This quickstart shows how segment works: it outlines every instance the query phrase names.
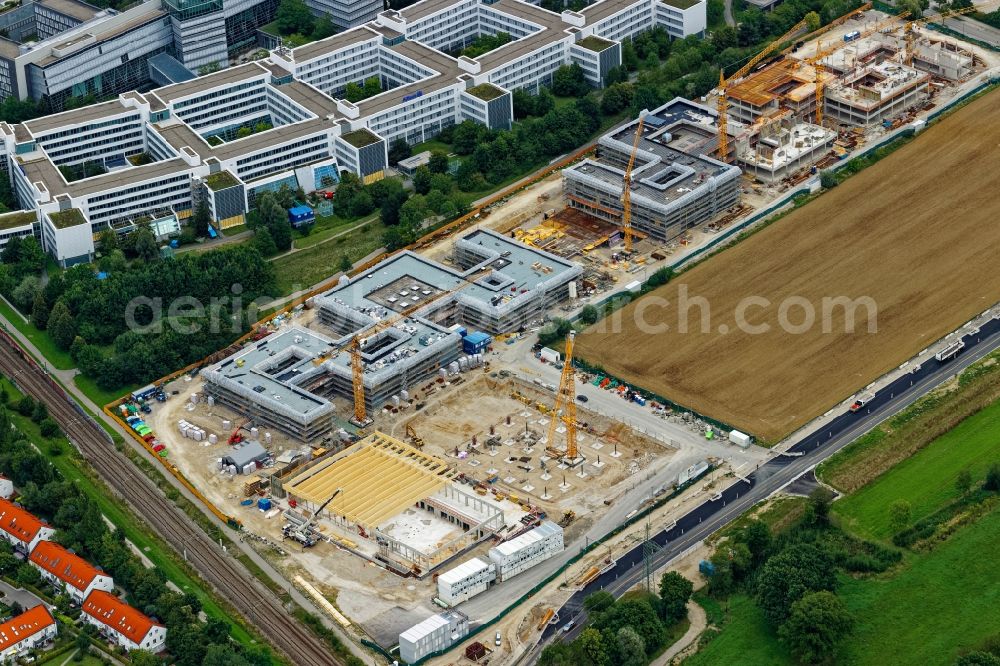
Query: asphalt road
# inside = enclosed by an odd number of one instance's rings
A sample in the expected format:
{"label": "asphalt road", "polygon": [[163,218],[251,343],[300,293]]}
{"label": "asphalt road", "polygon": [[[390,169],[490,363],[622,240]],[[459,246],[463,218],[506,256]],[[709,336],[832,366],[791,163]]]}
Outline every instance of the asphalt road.
{"label": "asphalt road", "polygon": [[[980,328],[978,333],[964,336],[965,348],[951,361],[940,363],[932,358],[878,391],[863,413],[846,412],[801,438],[788,452],[802,456],[783,455],[773,459],[746,477],[747,481],[737,481],[721,492],[720,499],[708,500],[685,515],[667,532],[662,524],[653,527],[659,531],[650,538],[661,547],[654,557],[654,568],[658,568],[726,525],[752,506],[768,497],[888,418],[899,412],[961,370],[1000,347],[1000,319],[994,318]],[[571,597],[558,611],[559,624],[547,627],[536,650],[529,657],[528,664],[537,660],[537,651],[554,638],[575,638],[586,624],[586,614],[583,610],[583,598],[603,588],[618,597],[642,581],[644,575],[643,548],[640,544],[618,559],[614,567]],[[568,634],[561,633],[561,627],[573,619],[575,626]]]}

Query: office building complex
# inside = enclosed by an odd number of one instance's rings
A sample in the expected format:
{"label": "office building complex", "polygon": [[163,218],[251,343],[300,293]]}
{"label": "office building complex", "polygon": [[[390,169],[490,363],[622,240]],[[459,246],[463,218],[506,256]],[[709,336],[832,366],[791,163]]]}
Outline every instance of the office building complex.
{"label": "office building complex", "polygon": [[[512,89],[539,90],[562,64],[579,63],[591,83],[600,86],[608,70],[621,62],[620,40],[662,24],[676,37],[704,31],[705,2],[682,9],[658,0],[601,0],[579,12],[554,13],[518,0],[425,0],[400,11],[382,11],[373,22],[295,49],[278,48],[266,59],[143,92],[122,92],[117,99],[14,125],[0,124],[0,155],[24,211],[0,217],[0,246],[10,237],[34,234],[63,266],[92,259],[95,236],[109,227],[125,234],[141,218],[164,222],[165,229],[190,216],[195,203],[205,197],[218,227],[240,224],[260,193],[286,184],[312,191],[344,170],[370,181],[381,178],[387,165],[387,143],[401,138],[411,143],[427,140],[448,127],[469,119],[497,129],[512,126]],[[173,34],[176,68],[161,61],[174,57],[157,47],[146,52],[160,74],[210,61],[223,51],[218,25],[207,20],[218,15],[218,1],[154,0],[141,6],[144,13],[120,24],[127,11],[100,25],[115,25],[116,34],[129,28]],[[63,67],[71,57],[87,58],[90,71],[98,70],[112,44],[85,30],[75,43],[30,67]],[[444,53],[482,34],[510,33],[514,41],[476,58],[450,56]],[[360,81],[377,76],[385,92],[355,103],[342,98],[347,83]],[[129,55],[115,56],[125,66],[145,42],[131,36],[126,42]],[[493,331],[504,311],[482,312],[482,327]],[[273,128],[239,139],[238,129],[257,127],[264,120]],[[128,80],[131,75],[118,68],[100,76]],[[46,77],[48,96],[66,86]],[[95,48],[100,55],[85,56],[83,49]],[[150,46],[167,38],[150,36]],[[77,177],[67,181],[66,170],[76,172]]]}
{"label": "office building complex", "polygon": [[[261,423],[265,423],[308,442],[332,430],[333,396],[353,399],[353,374],[348,344],[356,335],[365,337],[361,348],[366,407],[373,410],[443,368],[459,365],[464,337],[454,329],[455,323],[499,333],[517,330],[569,296],[569,284],[583,273],[578,265],[488,230],[477,230],[455,241],[458,269],[444,266],[407,250],[311,300],[320,321],[315,328],[294,327],[267,338],[202,371],[208,395]],[[405,310],[410,314],[383,330],[372,332],[373,327]]]}
{"label": "office building complex", "polygon": [[[678,98],[649,113],[645,118],[632,177],[631,214],[633,228],[660,241],[670,240],[690,228],[706,222],[739,201],[741,169],[706,156],[717,144],[716,111]],[[632,151],[638,120],[600,137],[595,158],[585,160],[563,171],[565,190],[570,206],[617,224],[621,221],[624,171]]]}

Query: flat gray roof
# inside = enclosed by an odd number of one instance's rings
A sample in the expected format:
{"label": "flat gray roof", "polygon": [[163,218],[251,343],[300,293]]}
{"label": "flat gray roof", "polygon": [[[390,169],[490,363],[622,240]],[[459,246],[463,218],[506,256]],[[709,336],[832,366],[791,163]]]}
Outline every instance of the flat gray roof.
{"label": "flat gray roof", "polygon": [[333,99],[312,86],[299,80],[294,80],[289,83],[275,86],[275,90],[285,94],[291,99],[319,117],[324,117],[338,114],[336,103]]}
{"label": "flat gray roof", "polygon": [[393,50],[425,67],[435,70],[439,73],[413,83],[407,84],[356,103],[363,115],[374,115],[403,103],[403,98],[421,91],[425,94],[432,93],[455,83],[463,71],[459,68],[456,60],[441,52],[416,42],[406,41],[392,47]]}
{"label": "flat gray roof", "polygon": [[515,0],[500,0],[487,8],[526,20],[541,26],[540,30],[475,58],[484,70],[490,70],[511,61],[515,60],[543,47],[566,37],[565,30],[572,26],[563,22],[559,15],[539,7]]}
{"label": "flat gray roof", "polygon": [[69,125],[76,124],[84,124],[94,121],[107,119],[117,115],[128,114],[137,114],[138,110],[126,107],[118,100],[112,100],[34,119],[23,123],[36,137],[49,131],[62,129]]}
{"label": "flat gray roof", "polygon": [[631,4],[629,0],[600,0],[597,3],[590,5],[579,12],[583,14],[587,20],[587,25],[591,25],[595,22],[600,21],[621,11]]}
{"label": "flat gray roof", "polygon": [[12,60],[16,58],[20,55],[20,50],[17,43],[4,37],[0,37],[0,56]]}
{"label": "flat gray roof", "polygon": [[57,56],[52,53],[36,62],[37,66],[44,67],[76,55],[87,50],[94,48],[103,42],[141,26],[159,19],[167,15],[165,11],[158,11],[144,13],[125,23],[116,26],[110,30],[102,32],[105,23],[94,24],[90,32],[78,34],[67,40],[58,43],[46,42],[55,48],[63,48],[89,36],[93,36],[96,42],[66,56]]}
{"label": "flat gray roof", "polygon": [[456,4],[455,0],[424,0],[397,11],[410,25],[424,18],[440,11],[448,8]]}
{"label": "flat gray roof", "polygon": [[167,104],[175,100],[216,88],[263,76],[269,72],[256,63],[248,63],[243,65],[226,69],[199,77],[193,80],[162,87],[155,90],[156,95]]}
{"label": "flat gray roof", "polygon": [[179,158],[171,159],[137,167],[129,167],[98,176],[68,183],[59,171],[46,156],[31,160],[17,159],[24,170],[26,178],[31,182],[41,181],[52,195],[65,194],[84,197],[108,190],[120,188],[124,185],[186,174],[187,164]]}
{"label": "flat gray roof", "polygon": [[62,14],[78,20],[82,22],[89,20],[102,10],[99,8],[77,0],[35,0],[36,4],[49,8]]}
{"label": "flat gray roof", "polygon": [[379,35],[363,25],[343,32],[328,38],[296,48],[291,51],[293,63],[302,63],[341,49],[363,42],[374,39],[381,39]]}

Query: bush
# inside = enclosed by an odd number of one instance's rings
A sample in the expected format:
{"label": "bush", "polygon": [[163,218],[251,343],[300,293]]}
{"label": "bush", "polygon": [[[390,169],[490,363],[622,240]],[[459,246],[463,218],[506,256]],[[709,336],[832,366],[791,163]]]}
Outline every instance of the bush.
{"label": "bush", "polygon": [[820,183],[823,188],[828,189],[835,187],[840,183],[835,173],[831,170],[824,170],[821,174],[820,179]]}
{"label": "bush", "polygon": [[584,324],[590,325],[596,323],[601,315],[595,306],[588,304],[581,310],[580,319]]}
{"label": "bush", "polygon": [[59,426],[52,418],[45,418],[40,424],[40,432],[42,436],[48,439],[53,437],[59,434]]}
{"label": "bush", "polygon": [[16,406],[17,411],[23,416],[28,417],[33,413],[35,405],[33,398],[28,395],[24,395],[18,402]]}

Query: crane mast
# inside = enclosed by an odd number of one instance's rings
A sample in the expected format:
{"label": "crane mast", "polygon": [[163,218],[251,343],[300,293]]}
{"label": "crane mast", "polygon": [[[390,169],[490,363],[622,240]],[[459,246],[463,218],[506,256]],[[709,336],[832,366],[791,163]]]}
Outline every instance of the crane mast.
{"label": "crane mast", "polygon": [[566,450],[562,460],[567,463],[572,463],[580,458],[576,440],[576,411],[575,372],[572,362],[575,333],[571,330],[566,339],[565,358],[551,421],[550,420],[547,439],[547,446],[553,448],[557,425],[559,421],[563,422],[566,428]]}
{"label": "crane mast", "polygon": [[633,235],[631,223],[631,177],[638,149],[638,144],[641,138],[644,125],[645,110],[639,116],[635,137],[633,143],[632,150],[624,173],[622,201],[623,210],[622,217],[622,221],[625,249],[626,254],[631,254],[632,250]]}

